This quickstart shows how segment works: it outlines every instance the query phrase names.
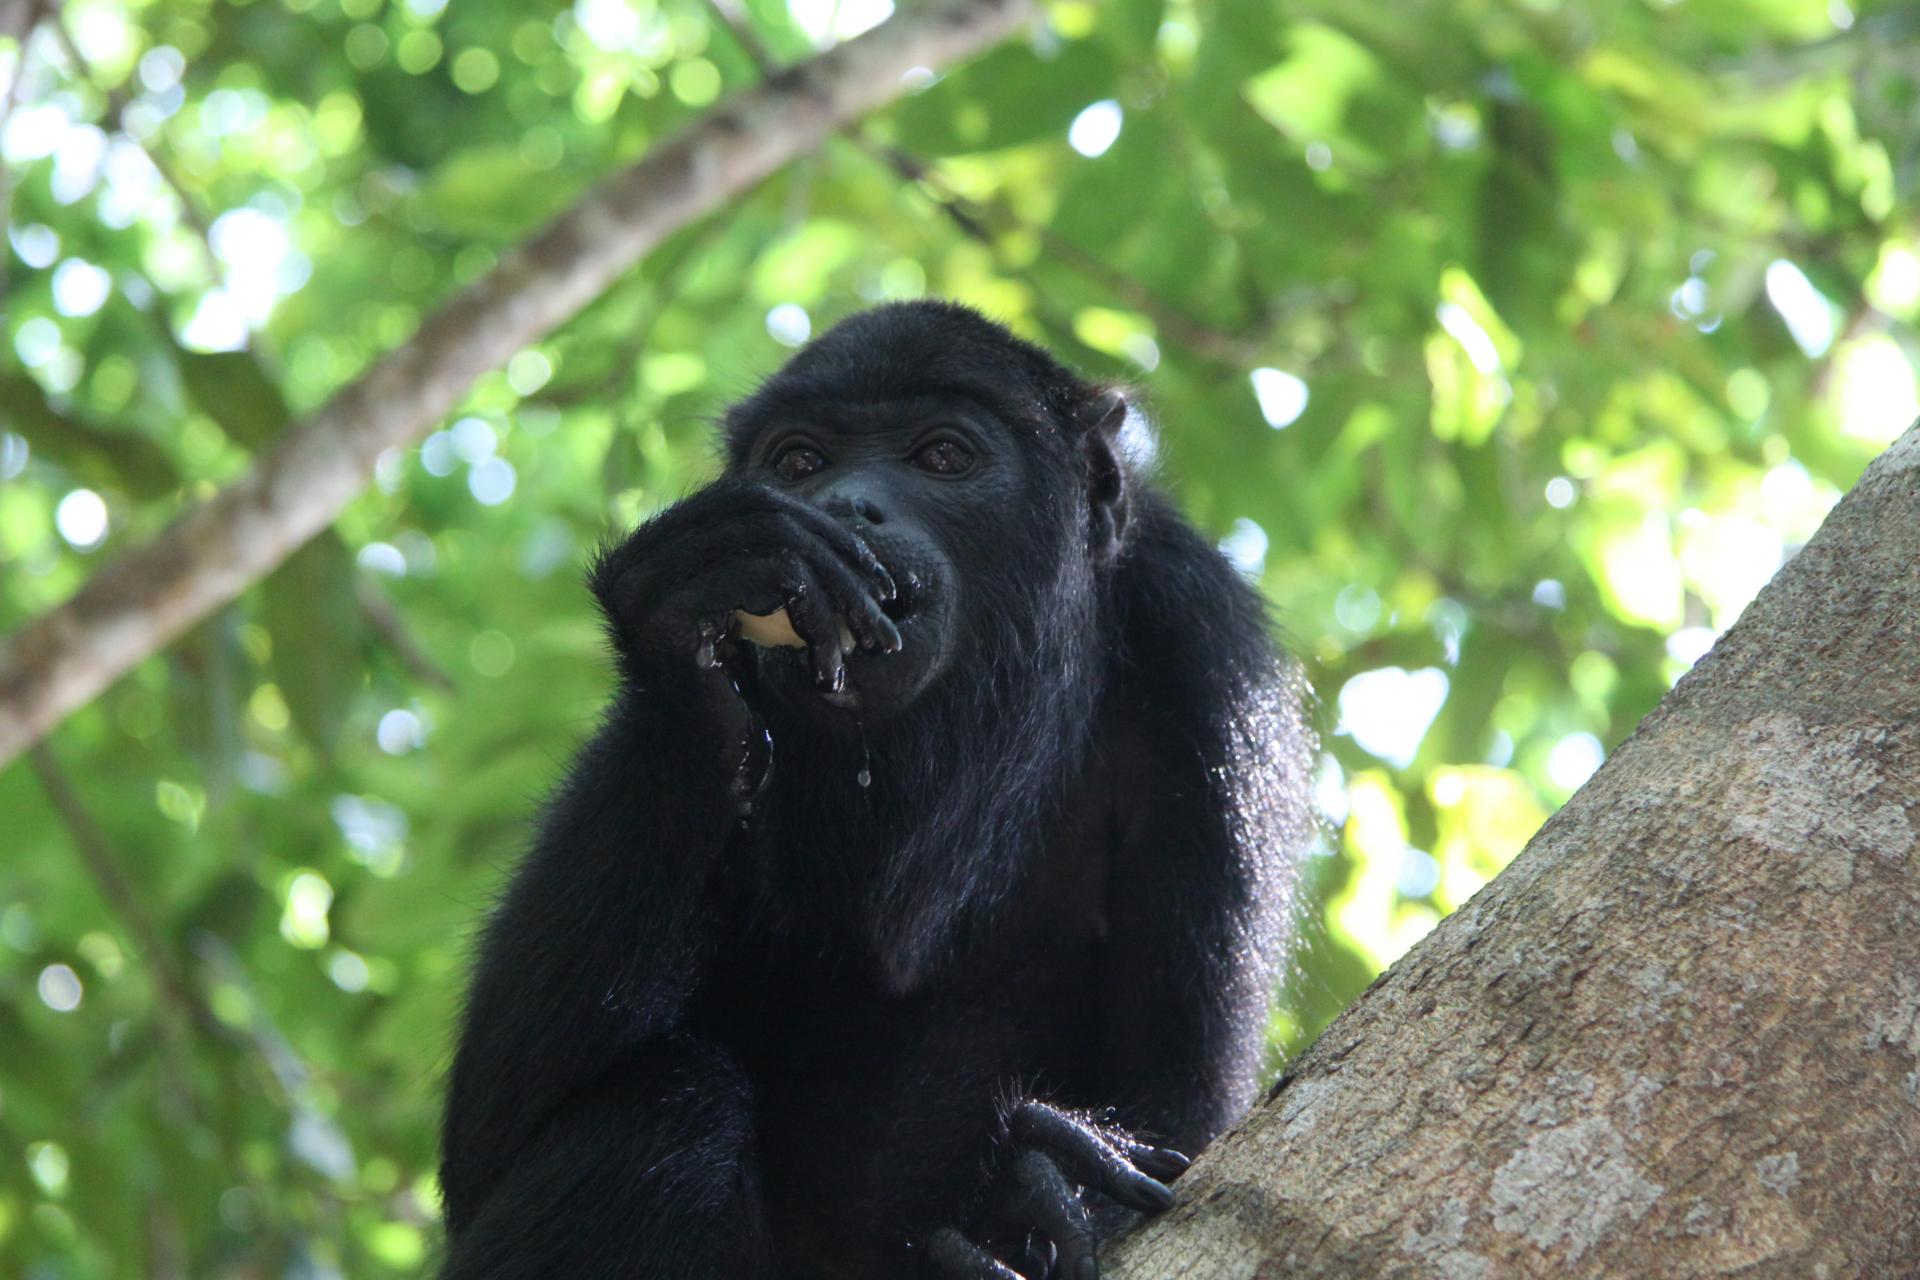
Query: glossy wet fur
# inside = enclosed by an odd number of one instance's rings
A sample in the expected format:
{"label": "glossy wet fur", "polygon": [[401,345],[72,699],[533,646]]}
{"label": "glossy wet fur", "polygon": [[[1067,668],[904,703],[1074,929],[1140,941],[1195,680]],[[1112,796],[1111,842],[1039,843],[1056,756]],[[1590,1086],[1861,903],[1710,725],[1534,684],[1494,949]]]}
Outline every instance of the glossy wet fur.
{"label": "glossy wet fur", "polygon": [[[1260,602],[1206,543],[1090,432],[1112,431],[1115,400],[968,311],[924,303],[863,314],[832,330],[727,417],[729,477],[640,529],[595,575],[623,671],[606,727],[576,762],[485,935],[454,1073],[445,1138],[450,1276],[997,1276],[1002,1263],[1042,1269],[1028,1237],[1069,1236],[1044,1250],[1060,1269],[1089,1265],[1093,1237],[1160,1199],[1178,1164],[1154,1145],[1197,1151],[1248,1102],[1291,886],[1290,856],[1306,838],[1306,742],[1292,676],[1271,650]],[[821,697],[802,656],[719,644],[710,668],[694,661],[697,636],[653,626],[645,612],[731,546],[749,556],[798,502],[860,533],[892,574],[921,571],[923,593],[901,623],[902,653],[850,653],[844,682],[871,716]],[[993,471],[938,479],[894,464],[945,413],[994,438]],[[762,450],[796,427],[816,437],[828,465],[783,485]],[[762,725],[772,742],[772,764],[751,749]],[[742,772],[756,785],[743,822]]]}

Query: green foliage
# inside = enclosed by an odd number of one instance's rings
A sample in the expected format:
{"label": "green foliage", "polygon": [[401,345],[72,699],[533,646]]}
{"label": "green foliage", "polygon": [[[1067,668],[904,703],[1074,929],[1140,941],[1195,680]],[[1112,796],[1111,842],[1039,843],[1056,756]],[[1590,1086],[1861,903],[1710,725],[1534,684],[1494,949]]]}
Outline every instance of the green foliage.
{"label": "green foliage", "polygon": [[[1303,943],[1274,1032],[1295,1050],[1411,942],[1486,881],[1739,610],[1916,408],[1912,323],[1920,314],[1917,5],[1814,0],[1356,5],[1325,0],[1076,0],[1051,6],[1046,27],[932,83],[668,244],[557,333],[475,387],[462,411],[420,448],[391,456],[330,533],[68,722],[50,749],[91,819],[60,809],[25,761],[0,774],[0,1273],[46,1277],[414,1274],[433,1246],[436,1096],[469,937],[544,790],[604,699],[608,672],[578,572],[592,545],[710,475],[712,415],[787,354],[781,340],[880,298],[943,294],[981,305],[1094,374],[1133,382],[1162,426],[1164,478],[1266,589],[1324,701],[1326,846],[1308,862]],[[0,359],[0,628],[13,628],[225,481],[570,198],[756,75],[752,56],[693,1],[81,0],[61,7],[74,51],[47,29],[0,57],[9,84],[5,347]],[[868,5],[748,0],[761,46],[791,60],[846,32]],[[140,918],[111,900],[78,851],[95,827]]]}

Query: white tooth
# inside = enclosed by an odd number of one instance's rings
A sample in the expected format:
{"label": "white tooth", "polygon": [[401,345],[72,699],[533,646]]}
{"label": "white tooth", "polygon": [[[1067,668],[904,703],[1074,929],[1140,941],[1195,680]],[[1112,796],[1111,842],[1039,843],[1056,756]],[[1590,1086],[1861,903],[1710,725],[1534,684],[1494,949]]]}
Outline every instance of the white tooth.
{"label": "white tooth", "polygon": [[855,642],[854,637],[849,627],[844,621],[840,621],[838,624],[840,641],[844,652],[852,652],[855,648]]}

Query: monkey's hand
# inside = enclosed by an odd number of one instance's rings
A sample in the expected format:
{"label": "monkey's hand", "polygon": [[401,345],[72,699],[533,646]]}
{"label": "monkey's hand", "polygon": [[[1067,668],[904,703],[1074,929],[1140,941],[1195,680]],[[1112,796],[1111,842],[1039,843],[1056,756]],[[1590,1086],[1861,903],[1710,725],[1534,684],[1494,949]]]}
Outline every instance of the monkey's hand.
{"label": "monkey's hand", "polygon": [[981,1222],[970,1236],[950,1226],[935,1232],[927,1244],[928,1265],[935,1280],[1098,1280],[1097,1229],[1085,1197],[1094,1192],[1121,1206],[1144,1213],[1158,1213],[1171,1205],[1174,1193],[1166,1184],[1188,1168],[1189,1158],[1176,1151],[1140,1142],[1115,1126],[1030,1099],[1017,1105],[1007,1117],[1006,1157],[992,1183]]}
{"label": "monkey's hand", "polygon": [[657,670],[689,662],[704,670],[717,666],[717,650],[736,623],[736,615],[783,615],[795,638],[809,650],[814,678],[823,688],[838,689],[844,677],[844,657],[851,645],[892,652],[900,648],[900,633],[881,605],[895,594],[893,579],[863,538],[845,523],[801,500],[760,483],[726,478],[670,507],[635,530],[625,542],[598,558],[591,585],[609,620],[617,647],[630,663]]}

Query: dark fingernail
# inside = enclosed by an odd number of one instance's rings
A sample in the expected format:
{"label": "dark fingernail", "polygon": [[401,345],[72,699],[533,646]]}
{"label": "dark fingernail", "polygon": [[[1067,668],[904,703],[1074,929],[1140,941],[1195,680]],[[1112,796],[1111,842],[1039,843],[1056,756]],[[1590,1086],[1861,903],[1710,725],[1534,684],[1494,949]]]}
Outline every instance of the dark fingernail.
{"label": "dark fingernail", "polygon": [[1156,1180],[1147,1180],[1140,1187],[1143,1199],[1150,1203],[1152,1212],[1160,1212],[1170,1207],[1174,1200],[1174,1193],[1170,1188]]}
{"label": "dark fingernail", "polygon": [[1098,1280],[1099,1270],[1097,1260],[1090,1256],[1082,1259],[1077,1269],[1077,1280]]}

